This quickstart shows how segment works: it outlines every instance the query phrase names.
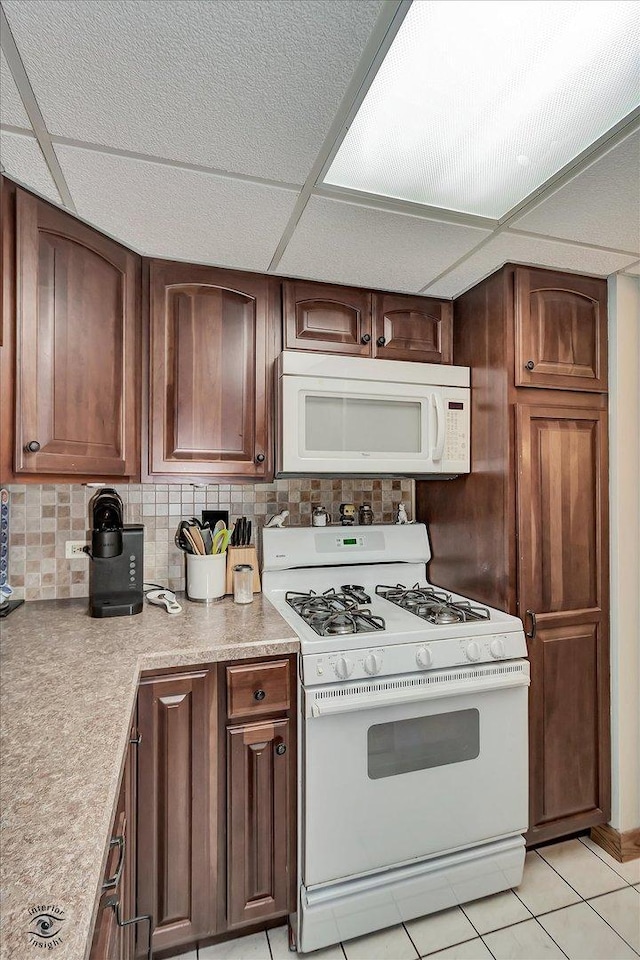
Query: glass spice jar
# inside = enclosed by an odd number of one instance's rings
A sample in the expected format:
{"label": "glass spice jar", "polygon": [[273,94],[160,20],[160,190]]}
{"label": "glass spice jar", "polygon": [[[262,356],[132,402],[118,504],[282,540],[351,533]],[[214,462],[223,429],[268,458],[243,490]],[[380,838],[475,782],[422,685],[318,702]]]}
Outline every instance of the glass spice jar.
{"label": "glass spice jar", "polygon": [[249,564],[238,564],[233,567],[233,598],[235,603],[240,604],[247,604],[253,602],[253,567]]}

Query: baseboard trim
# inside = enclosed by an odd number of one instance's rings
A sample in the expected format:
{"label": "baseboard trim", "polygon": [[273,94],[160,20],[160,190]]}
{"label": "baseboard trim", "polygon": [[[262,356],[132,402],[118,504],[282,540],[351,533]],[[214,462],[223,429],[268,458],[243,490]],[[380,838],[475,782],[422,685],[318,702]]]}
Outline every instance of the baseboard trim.
{"label": "baseboard trim", "polygon": [[627,862],[640,858],[640,828],[635,829],[621,833],[606,823],[591,828],[590,838],[619,862]]}

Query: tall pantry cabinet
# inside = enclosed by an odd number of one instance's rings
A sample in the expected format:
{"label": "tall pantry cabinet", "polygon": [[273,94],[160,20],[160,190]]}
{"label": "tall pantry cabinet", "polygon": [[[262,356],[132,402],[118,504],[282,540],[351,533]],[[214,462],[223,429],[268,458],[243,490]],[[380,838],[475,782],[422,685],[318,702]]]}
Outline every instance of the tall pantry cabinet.
{"label": "tall pantry cabinet", "polygon": [[430,579],[523,618],[531,667],[530,710],[530,821],[527,841],[533,845],[608,821],[610,813],[608,603],[607,358],[606,281],[508,265],[459,298],[454,304],[454,362],[472,368],[472,473],[453,481],[425,481],[417,484],[417,515],[429,523],[432,545]]}

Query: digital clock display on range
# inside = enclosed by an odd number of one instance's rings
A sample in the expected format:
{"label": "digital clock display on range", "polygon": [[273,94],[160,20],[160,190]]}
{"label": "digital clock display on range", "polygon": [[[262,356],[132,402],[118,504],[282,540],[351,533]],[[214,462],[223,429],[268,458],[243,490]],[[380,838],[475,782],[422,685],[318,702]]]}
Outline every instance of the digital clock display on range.
{"label": "digital clock display on range", "polygon": [[357,545],[357,539],[355,538],[343,538],[343,540],[342,541],[344,545]]}

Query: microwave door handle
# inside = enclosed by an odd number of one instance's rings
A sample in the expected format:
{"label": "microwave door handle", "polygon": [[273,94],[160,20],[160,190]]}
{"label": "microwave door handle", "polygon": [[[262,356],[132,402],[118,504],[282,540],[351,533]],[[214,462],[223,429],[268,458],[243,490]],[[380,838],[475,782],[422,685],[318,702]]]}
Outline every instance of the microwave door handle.
{"label": "microwave door handle", "polygon": [[432,460],[436,462],[441,460],[444,450],[446,429],[443,398],[440,392],[433,392],[432,399],[435,415],[435,443],[432,452]]}

